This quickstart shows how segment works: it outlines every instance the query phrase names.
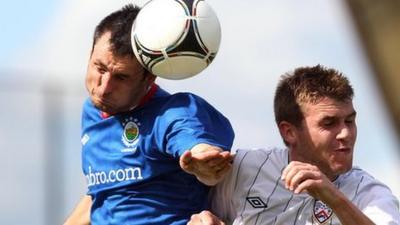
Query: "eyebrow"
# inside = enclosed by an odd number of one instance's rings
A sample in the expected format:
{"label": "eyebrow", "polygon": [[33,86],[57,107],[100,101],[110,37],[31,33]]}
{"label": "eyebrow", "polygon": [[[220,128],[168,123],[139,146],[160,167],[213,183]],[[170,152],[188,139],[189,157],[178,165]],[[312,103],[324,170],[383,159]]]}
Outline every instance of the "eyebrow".
{"label": "eyebrow", "polygon": [[102,62],[99,60],[95,60],[94,63],[95,65],[106,68],[106,65]]}
{"label": "eyebrow", "polygon": [[[94,63],[94,64],[103,68],[107,69],[107,67],[104,63],[99,60],[95,60]],[[111,73],[113,77],[114,76],[122,76],[128,78],[130,77],[130,75],[125,73],[121,73],[120,72],[116,73]]]}
{"label": "eyebrow", "polygon": [[[330,120],[340,118],[337,116],[333,116],[327,115],[323,117],[322,120]],[[357,111],[353,111],[353,112],[343,117],[348,118],[350,117],[351,118],[355,117],[357,113],[355,112]]]}
{"label": "eyebrow", "polygon": [[355,117],[357,114],[356,110],[355,112],[354,110],[352,113],[345,117]]}
{"label": "eyebrow", "polygon": [[113,75],[113,76],[117,76],[120,77],[121,76],[125,78],[129,78],[130,76],[130,75],[123,73],[116,73],[114,74]]}

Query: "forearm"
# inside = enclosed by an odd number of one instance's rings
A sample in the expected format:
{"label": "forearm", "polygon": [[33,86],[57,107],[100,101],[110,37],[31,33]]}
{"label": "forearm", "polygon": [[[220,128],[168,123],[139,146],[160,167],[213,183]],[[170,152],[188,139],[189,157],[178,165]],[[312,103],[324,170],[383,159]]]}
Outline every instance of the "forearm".
{"label": "forearm", "polygon": [[319,168],[311,164],[298,161],[291,161],[287,167],[282,171],[282,178],[285,182],[287,188],[295,193],[299,193],[306,192],[316,199],[319,199],[330,207],[341,222],[342,225],[373,225],[374,223],[355,205],[339,190]]}
{"label": "forearm", "polygon": [[77,206],[70,215],[65,222],[64,225],[90,225],[90,212],[92,201],[90,196],[86,195],[80,201]]}
{"label": "forearm", "polygon": [[359,209],[345,196],[341,193],[336,196],[335,203],[331,206],[336,215],[339,219],[342,225],[372,225],[376,224],[372,221]]}

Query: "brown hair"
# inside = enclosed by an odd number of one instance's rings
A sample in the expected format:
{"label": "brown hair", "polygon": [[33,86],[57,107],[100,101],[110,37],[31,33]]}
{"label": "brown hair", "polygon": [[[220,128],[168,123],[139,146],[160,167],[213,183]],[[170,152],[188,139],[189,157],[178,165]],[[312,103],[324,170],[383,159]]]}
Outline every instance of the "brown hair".
{"label": "brown hair", "polygon": [[303,114],[299,104],[308,102],[315,103],[325,97],[328,97],[340,101],[352,100],[354,94],[353,89],[348,80],[342,73],[334,69],[322,67],[320,64],[313,67],[301,67],[296,69],[291,73],[287,73],[282,76],[275,93],[274,104],[275,119],[277,124],[283,121],[286,121],[298,127],[300,126],[303,119]]}
{"label": "brown hair", "polygon": [[134,54],[131,45],[131,31],[132,25],[136,17],[140,10],[138,6],[132,4],[128,4],[122,8],[110,14],[103,19],[97,26],[94,33],[92,47],[92,52],[97,41],[101,36],[107,32],[111,32],[111,36],[110,40],[112,51],[115,55],[124,56],[128,55],[134,58]]}

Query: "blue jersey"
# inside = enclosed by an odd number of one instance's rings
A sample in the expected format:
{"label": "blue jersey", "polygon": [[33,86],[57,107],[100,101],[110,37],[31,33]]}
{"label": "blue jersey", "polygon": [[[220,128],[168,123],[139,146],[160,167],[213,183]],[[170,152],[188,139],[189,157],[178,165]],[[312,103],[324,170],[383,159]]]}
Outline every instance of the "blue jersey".
{"label": "blue jersey", "polygon": [[82,161],[83,171],[87,179],[88,187],[88,194],[92,196],[91,224],[186,224],[191,214],[207,208],[206,199],[208,188],[197,180],[195,176],[186,173],[179,167],[179,157],[185,151],[200,143],[207,143],[227,150],[231,148],[234,136],[232,128],[228,120],[220,113],[200,97],[187,93],[170,94],[159,88],[150,100],[143,105],[128,112],[119,114],[102,119],[101,113],[92,103],[89,99],[84,103],[82,121]]}

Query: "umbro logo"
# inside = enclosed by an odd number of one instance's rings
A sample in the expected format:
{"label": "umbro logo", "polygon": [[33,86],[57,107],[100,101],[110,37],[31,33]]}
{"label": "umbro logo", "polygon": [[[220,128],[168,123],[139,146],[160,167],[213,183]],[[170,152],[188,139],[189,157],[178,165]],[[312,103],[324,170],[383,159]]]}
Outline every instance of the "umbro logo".
{"label": "umbro logo", "polygon": [[253,208],[267,208],[267,204],[263,202],[263,200],[259,197],[247,197],[246,200],[250,203]]}
{"label": "umbro logo", "polygon": [[85,135],[81,138],[81,142],[83,146],[84,145],[88,142],[90,138],[88,134],[83,134]]}

